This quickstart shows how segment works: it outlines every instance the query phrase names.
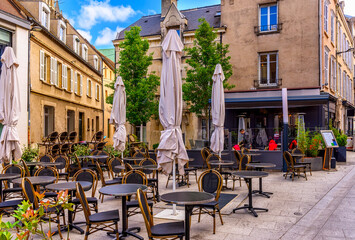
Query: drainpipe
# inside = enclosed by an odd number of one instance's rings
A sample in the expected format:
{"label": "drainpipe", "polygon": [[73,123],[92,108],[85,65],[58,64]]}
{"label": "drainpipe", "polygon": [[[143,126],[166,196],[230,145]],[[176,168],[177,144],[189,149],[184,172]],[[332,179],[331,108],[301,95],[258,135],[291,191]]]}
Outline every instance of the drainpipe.
{"label": "drainpipe", "polygon": [[323,56],[322,49],[323,38],[322,25],[322,2],[323,1],[319,0],[319,13],[318,11],[319,24],[318,28],[319,34],[319,69],[319,84],[321,88],[321,90],[323,89],[322,82],[322,54]]}
{"label": "drainpipe", "polygon": [[104,77],[103,70],[106,68],[104,67],[105,68],[102,67],[102,63],[101,62],[101,66],[102,72],[101,70],[102,76],[101,78],[102,82],[102,92],[101,96],[102,95],[101,99],[102,103],[101,106],[102,104],[102,109],[103,123],[102,121],[103,132],[105,132],[105,111],[104,96]]}
{"label": "drainpipe", "polygon": [[30,46],[31,46],[30,42],[31,34],[31,30],[29,30],[28,35],[28,81],[27,98],[27,103],[28,121],[28,142],[27,144],[29,148],[30,144],[30,128],[31,124],[30,117],[30,101],[31,83],[30,66]]}

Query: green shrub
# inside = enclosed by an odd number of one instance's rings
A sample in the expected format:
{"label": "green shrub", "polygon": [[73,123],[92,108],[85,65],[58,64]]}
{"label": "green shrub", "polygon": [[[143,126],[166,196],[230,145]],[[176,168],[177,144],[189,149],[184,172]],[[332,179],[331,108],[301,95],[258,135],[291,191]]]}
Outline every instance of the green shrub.
{"label": "green shrub", "polygon": [[160,143],[155,143],[154,145],[153,143],[153,148],[154,150],[158,148],[159,144]]}
{"label": "green shrub", "polygon": [[22,155],[21,159],[22,159],[26,162],[31,162],[38,157],[39,152],[39,148],[38,147],[32,148],[30,145],[29,147],[23,146]]}
{"label": "green shrub", "polygon": [[343,134],[340,134],[337,138],[336,136],[336,140],[339,146],[346,146],[347,144],[347,135]]}
{"label": "green shrub", "polygon": [[85,145],[82,145],[78,144],[80,145],[75,145],[74,148],[74,153],[78,156],[86,156],[90,155],[90,149],[89,147]]}

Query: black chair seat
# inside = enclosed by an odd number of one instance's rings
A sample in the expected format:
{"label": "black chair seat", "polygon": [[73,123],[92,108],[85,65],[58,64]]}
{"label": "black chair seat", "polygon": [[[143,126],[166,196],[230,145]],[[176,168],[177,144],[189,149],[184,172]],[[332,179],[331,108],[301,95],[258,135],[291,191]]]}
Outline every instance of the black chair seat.
{"label": "black chair seat", "polygon": [[[87,197],[87,200],[89,204],[92,203],[97,203],[98,201],[99,200],[95,197]],[[75,204],[80,204],[80,200],[77,198],[73,199],[72,198],[72,203]]]}
{"label": "black chair seat", "polygon": [[96,213],[89,216],[90,223],[91,222],[96,222],[113,221],[119,221],[119,211],[117,210],[110,210],[112,211],[108,211]]}
{"label": "black chair seat", "polygon": [[192,167],[188,167],[188,168],[183,169],[188,172],[193,171],[197,171],[197,168]]}
{"label": "black chair seat", "polygon": [[151,232],[153,236],[161,236],[178,235],[182,236],[185,232],[184,227],[184,222],[182,221],[180,222],[175,222],[158,224],[151,227]]}
{"label": "black chair seat", "polygon": [[59,172],[59,176],[68,176],[70,174],[66,172],[61,173],[63,172]]}
{"label": "black chair seat", "polygon": [[213,201],[208,203],[196,205],[196,207],[197,207],[212,208],[216,206],[218,203],[217,201]]}
{"label": "black chair seat", "polygon": [[0,203],[0,208],[17,208],[18,205],[22,203],[20,202],[24,201],[21,199],[19,200],[12,200],[1,202]]}
{"label": "black chair seat", "polygon": [[117,181],[122,182],[123,177],[114,177],[113,180]]}
{"label": "black chair seat", "polygon": [[123,183],[122,182],[122,177],[121,179],[117,178],[114,178],[114,179],[106,181],[105,180],[106,185],[110,185]]}
{"label": "black chair seat", "polygon": [[148,178],[148,183],[156,183],[157,181],[157,179],[155,178]]}
{"label": "black chair seat", "polygon": [[294,168],[306,168],[306,165],[300,164],[296,164],[298,165],[294,165]]}
{"label": "black chair seat", "polygon": [[55,192],[46,192],[44,193],[46,198],[55,198],[59,195]]}
{"label": "black chair seat", "polygon": [[22,188],[20,187],[15,187],[13,188],[3,189],[3,193],[7,193],[18,192],[22,192]]}
{"label": "black chair seat", "polygon": [[[134,201],[127,201],[127,208],[130,208],[137,207],[138,209],[139,205],[139,204],[137,200],[132,200]],[[149,200],[147,201],[149,206],[152,207],[153,205],[153,201]]]}

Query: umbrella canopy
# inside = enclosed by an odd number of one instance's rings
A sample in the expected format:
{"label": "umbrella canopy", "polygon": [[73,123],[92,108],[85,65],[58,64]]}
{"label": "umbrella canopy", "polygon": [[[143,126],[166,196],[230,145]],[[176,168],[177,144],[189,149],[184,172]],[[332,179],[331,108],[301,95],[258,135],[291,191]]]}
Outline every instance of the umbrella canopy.
{"label": "umbrella canopy", "polygon": [[6,47],[1,59],[2,64],[0,80],[0,121],[4,125],[0,139],[0,160],[4,162],[5,161],[12,161],[12,155],[15,160],[21,158],[22,152],[20,146],[20,142],[18,132],[16,127],[19,119],[21,109],[20,108],[20,95],[19,84],[17,74],[17,69],[19,65],[16,57],[12,48],[10,47]]}
{"label": "umbrella canopy", "polygon": [[217,63],[212,79],[213,79],[212,94],[211,102],[212,108],[212,123],[214,126],[214,131],[211,137],[211,145],[210,147],[213,152],[222,152],[224,147],[224,132],[225,110],[224,93],[223,82],[225,78],[221,65]]}
{"label": "umbrella canopy", "polygon": [[121,77],[119,76],[118,76],[115,83],[115,90],[112,107],[110,119],[110,124],[114,124],[116,129],[113,138],[113,145],[114,149],[122,152],[125,148],[126,132],[125,124],[126,120],[126,93],[124,84]]}
{"label": "umbrella canopy", "polygon": [[159,118],[164,130],[161,134],[160,141],[158,148],[157,161],[165,173],[171,173],[174,160],[177,159],[179,172],[183,175],[184,171],[183,168],[188,160],[188,157],[182,137],[182,133],[180,127],[182,119],[182,92],[181,69],[181,60],[183,45],[180,38],[175,30],[169,30],[162,44],[163,54],[163,63],[161,76],[160,89]]}

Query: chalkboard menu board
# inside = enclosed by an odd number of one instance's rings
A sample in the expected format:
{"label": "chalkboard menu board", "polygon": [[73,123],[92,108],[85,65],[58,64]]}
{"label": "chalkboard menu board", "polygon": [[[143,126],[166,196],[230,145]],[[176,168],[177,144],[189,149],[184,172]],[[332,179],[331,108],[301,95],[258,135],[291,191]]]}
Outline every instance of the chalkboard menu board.
{"label": "chalkboard menu board", "polygon": [[325,143],[327,149],[328,148],[336,148],[340,147],[338,145],[335,137],[332,130],[321,130],[321,134]]}

